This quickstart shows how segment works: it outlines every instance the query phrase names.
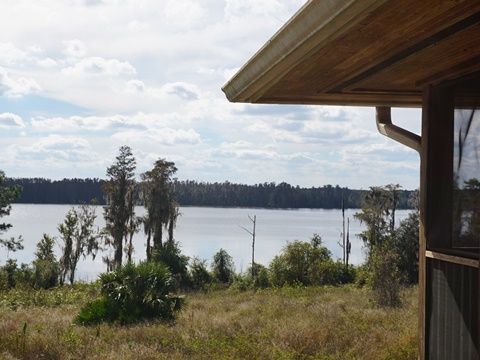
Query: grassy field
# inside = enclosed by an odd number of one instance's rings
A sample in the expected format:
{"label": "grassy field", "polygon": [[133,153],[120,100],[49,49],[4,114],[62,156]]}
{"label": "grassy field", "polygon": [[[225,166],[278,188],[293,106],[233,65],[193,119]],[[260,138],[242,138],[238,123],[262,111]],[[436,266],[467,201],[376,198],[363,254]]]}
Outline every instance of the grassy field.
{"label": "grassy field", "polygon": [[339,287],[284,288],[241,292],[229,290],[219,290],[206,293],[194,293],[187,295],[187,308],[174,324],[154,323],[144,323],[131,326],[106,325],[87,327],[72,324],[72,320],[86,301],[96,296],[96,291],[91,285],[74,289],[64,288],[51,291],[13,290],[7,293],[0,293],[0,359],[282,359],[417,359],[416,339],[417,329],[417,288],[404,290],[402,307],[392,309],[379,308],[374,304],[368,291],[349,286]]}

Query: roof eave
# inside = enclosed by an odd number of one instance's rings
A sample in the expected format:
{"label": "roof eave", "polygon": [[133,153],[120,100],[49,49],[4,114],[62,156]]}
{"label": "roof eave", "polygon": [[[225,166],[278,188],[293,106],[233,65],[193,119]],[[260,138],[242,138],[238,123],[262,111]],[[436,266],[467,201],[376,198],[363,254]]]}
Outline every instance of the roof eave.
{"label": "roof eave", "polygon": [[232,102],[239,102],[254,103],[274,84],[286,73],[299,63],[313,51],[325,46],[330,41],[346,31],[352,26],[362,20],[366,15],[386,2],[386,0],[332,0],[316,1],[310,0],[242,67],[222,89],[226,95],[227,99]]}

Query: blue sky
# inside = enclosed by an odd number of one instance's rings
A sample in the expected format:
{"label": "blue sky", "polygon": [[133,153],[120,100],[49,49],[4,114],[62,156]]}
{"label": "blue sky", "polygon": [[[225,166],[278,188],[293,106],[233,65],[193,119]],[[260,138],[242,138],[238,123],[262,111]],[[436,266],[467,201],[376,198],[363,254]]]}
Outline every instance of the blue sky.
{"label": "blue sky", "polygon": [[[296,0],[178,0],[160,1],[96,0],[36,1],[8,0],[0,2],[0,20],[4,30],[0,34],[0,168],[10,177],[41,177],[55,179],[78,177],[105,178],[106,168],[112,164],[120,146],[129,145],[137,159],[139,174],[150,169],[157,158],[161,157],[176,162],[178,179],[216,182],[226,181],[250,184],[282,181],[306,187],[330,184],[364,189],[370,186],[397,183],[410,190],[419,187],[419,156],[415,152],[380,135],[376,130],[374,108],[233,104],[227,101],[221,88],[234,74],[305,2]],[[420,132],[421,114],[419,110],[404,109],[393,112],[394,122],[416,133]]]}

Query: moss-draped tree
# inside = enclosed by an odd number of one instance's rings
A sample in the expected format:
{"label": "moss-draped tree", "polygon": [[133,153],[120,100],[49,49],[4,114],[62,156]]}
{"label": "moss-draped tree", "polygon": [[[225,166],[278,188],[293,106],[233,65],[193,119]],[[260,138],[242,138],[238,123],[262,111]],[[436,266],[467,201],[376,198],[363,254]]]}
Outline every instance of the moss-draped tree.
{"label": "moss-draped tree", "polygon": [[114,250],[114,259],[104,258],[110,270],[114,269],[122,264],[123,248],[124,241],[127,242],[131,229],[132,219],[135,219],[134,206],[134,195],[136,184],[135,177],[136,161],[133,155],[130,147],[125,145],[119,148],[119,154],[116,158],[116,162],[107,168],[107,180],[103,185],[103,189],[105,200],[107,204],[104,208],[104,218],[106,222],[105,232],[108,236],[106,244],[112,246]]}
{"label": "moss-draped tree", "polygon": [[173,233],[179,213],[177,204],[173,199],[173,187],[174,181],[173,176],[177,170],[174,163],[161,158],[156,161],[153,169],[142,174],[141,173],[143,202],[148,214],[143,218],[145,232],[147,237],[147,247],[146,251],[147,259],[151,259],[154,251],[159,252],[164,246],[163,238],[164,228],[168,234],[167,242],[173,242]]}

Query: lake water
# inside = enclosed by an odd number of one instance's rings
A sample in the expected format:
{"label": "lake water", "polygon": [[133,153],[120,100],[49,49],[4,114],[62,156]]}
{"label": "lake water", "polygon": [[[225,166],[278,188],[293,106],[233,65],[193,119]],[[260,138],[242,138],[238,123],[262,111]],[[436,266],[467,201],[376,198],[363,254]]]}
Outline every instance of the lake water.
{"label": "lake water", "polygon": [[[333,254],[334,259],[342,258],[342,250],[338,244],[341,240],[342,222],[341,210],[309,209],[270,209],[187,207],[181,207],[174,238],[180,242],[182,251],[187,256],[197,256],[210,262],[214,254],[221,248],[225,249],[233,258],[237,271],[245,271],[251,263],[251,254],[252,236],[241,227],[252,231],[252,223],[247,216],[256,216],[255,262],[268,266],[270,261],[279,254],[288,241],[300,240],[308,241],[315,232],[321,236],[324,244]],[[18,259],[18,263],[30,263],[34,258],[35,247],[45,233],[58,238],[58,224],[62,223],[71,205],[48,205],[14,204],[10,215],[2,220],[14,226],[2,236],[7,237],[22,235],[25,249],[14,253],[10,252],[9,257]],[[350,218],[351,264],[361,264],[364,259],[361,241],[356,235],[365,229],[352,215],[359,210],[346,209],[345,217]],[[107,270],[102,261],[101,252],[93,262],[90,257],[79,262],[77,270],[78,277],[87,281],[95,279],[98,273]],[[145,237],[142,231],[134,236],[135,260],[145,259]],[[97,214],[97,226],[104,227],[103,208],[99,205],[96,210]],[[408,215],[409,211],[399,209],[397,213],[397,224]],[[0,247],[0,266],[7,260],[7,251]],[[142,215],[146,212],[143,207],[136,207],[136,215]],[[61,252],[60,245],[56,245],[57,255]]]}

